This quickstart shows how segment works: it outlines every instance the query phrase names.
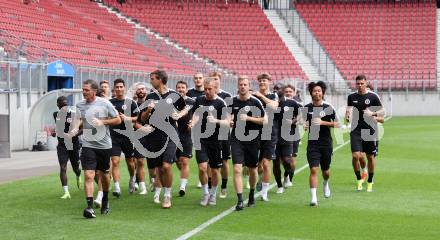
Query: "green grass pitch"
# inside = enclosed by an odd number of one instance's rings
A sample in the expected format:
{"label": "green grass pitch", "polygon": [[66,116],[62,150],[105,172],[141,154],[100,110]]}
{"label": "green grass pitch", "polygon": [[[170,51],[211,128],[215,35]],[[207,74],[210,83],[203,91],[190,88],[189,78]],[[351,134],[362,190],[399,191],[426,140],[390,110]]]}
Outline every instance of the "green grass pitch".
{"label": "green grass pitch", "polygon": [[[395,118],[385,123],[385,134],[379,145],[380,150],[375,173],[374,193],[355,192],[355,177],[352,170],[349,144],[336,151],[333,158],[330,183],[332,194],[331,199],[324,199],[320,180],[318,195],[320,204],[318,208],[309,208],[310,194],[308,188],[308,168],[294,176],[294,187],[286,190],[284,194],[277,195],[274,188],[269,193],[270,202],[257,201],[256,207],[239,212],[234,212],[195,235],[192,239],[371,239],[439,239],[440,227],[440,157],[440,119],[433,117]],[[173,208],[165,211],[151,201],[153,195],[150,191],[147,196],[131,195],[127,193],[128,182],[126,167],[121,168],[122,178],[121,185],[123,194],[120,199],[110,198],[111,213],[105,217],[98,214],[97,219],[87,220],[82,217],[82,211],[86,204],[83,191],[76,188],[73,174],[69,169],[70,191],[73,199],[67,200],[59,199],[62,191],[57,174],[4,184],[0,185],[0,239],[175,239],[236,204],[236,198],[232,186],[232,178],[228,184],[228,199],[217,199],[217,206],[204,207],[198,206],[202,191],[195,187],[197,180],[195,160],[192,160],[191,173],[187,195],[183,198],[178,197],[179,176],[176,169],[174,177]],[[306,164],[305,143],[300,146],[298,161],[298,168]]]}

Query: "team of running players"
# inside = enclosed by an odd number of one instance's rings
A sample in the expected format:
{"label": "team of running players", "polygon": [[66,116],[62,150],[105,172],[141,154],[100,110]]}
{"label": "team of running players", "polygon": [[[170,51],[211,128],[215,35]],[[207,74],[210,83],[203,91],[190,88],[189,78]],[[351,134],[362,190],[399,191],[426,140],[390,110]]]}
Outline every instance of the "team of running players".
{"label": "team of running players", "polygon": [[[173,179],[172,164],[176,163],[180,171],[180,183],[179,196],[185,196],[189,173],[189,162],[194,151],[198,166],[199,186],[202,191],[201,206],[216,205],[218,191],[221,199],[227,197],[227,184],[229,176],[229,159],[232,159],[233,184],[237,198],[236,211],[244,210],[243,184],[248,185],[249,191],[247,207],[255,206],[255,190],[260,191],[262,201],[269,201],[268,195],[272,171],[277,185],[276,193],[283,193],[284,189],[291,186],[295,171],[297,154],[303,131],[307,132],[307,159],[310,170],[309,180],[312,206],[318,206],[317,188],[319,167],[323,177],[323,191],[325,199],[331,196],[329,181],[333,149],[331,129],[341,127],[335,108],[324,100],[327,87],[323,81],[308,83],[311,102],[303,105],[296,100],[295,87],[291,85],[278,85],[271,90],[272,80],[270,74],[264,73],[257,77],[259,89],[252,92],[249,77],[239,76],[237,83],[237,91],[235,96],[221,89],[221,73],[214,72],[205,77],[200,73],[194,74],[194,88],[188,89],[188,82],[178,81],[174,91],[167,86],[168,77],[165,71],[157,70],[150,74],[151,91],[147,91],[145,84],[140,83],[136,85],[133,99],[126,97],[127,88],[123,79],[116,79],[113,83],[113,96],[110,98],[110,85],[106,80],[99,84],[92,80],[84,81],[82,87],[84,99],[77,103],[75,109],[68,106],[68,98],[62,96],[57,99],[58,112],[54,113],[58,143],[57,150],[60,167],[60,177],[64,192],[63,199],[69,198],[66,170],[69,159],[76,175],[78,188],[82,185],[80,163],[84,174],[84,187],[87,205],[82,215],[87,218],[95,218],[94,205],[101,209],[101,215],[109,212],[109,189],[113,180],[112,195],[117,198],[121,197],[119,161],[123,152],[129,174],[128,192],[144,195],[148,192],[145,182],[144,163],[146,159],[151,190],[154,194],[153,200],[164,208],[172,207],[171,195]],[[372,192],[375,160],[378,150],[378,123],[384,122],[384,111],[378,95],[368,89],[366,77],[360,74],[356,79],[357,91],[348,96],[345,122],[351,124],[350,135],[353,167],[356,178],[356,189],[362,192],[363,184],[367,179],[367,192]],[[98,196],[93,199],[95,181],[98,185]],[[282,178],[281,164],[284,169],[284,182]],[[369,162],[367,167],[364,154]],[[244,182],[243,175],[248,176]],[[164,192],[161,200],[162,187]]]}

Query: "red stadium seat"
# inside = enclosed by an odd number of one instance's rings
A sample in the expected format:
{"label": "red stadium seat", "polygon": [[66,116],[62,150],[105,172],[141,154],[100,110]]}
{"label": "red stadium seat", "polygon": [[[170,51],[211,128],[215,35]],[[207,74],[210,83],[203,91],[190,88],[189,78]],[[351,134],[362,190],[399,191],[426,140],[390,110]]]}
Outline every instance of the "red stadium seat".
{"label": "red stadium seat", "polygon": [[[422,81],[425,88],[436,88],[436,3],[427,1],[414,3],[400,2],[367,2],[361,3],[348,1],[344,2],[308,2],[302,1],[295,4],[296,9],[300,13],[323,46],[335,62],[344,77],[348,80],[354,80],[355,74],[364,73],[369,78],[374,77],[379,80],[385,80],[378,85],[384,88],[392,87],[400,89],[406,86],[402,81],[409,80],[417,83],[406,84],[412,88],[422,88]],[[370,59],[363,61],[359,59]]]}
{"label": "red stadium seat", "polygon": [[[109,0],[108,3],[117,8],[123,13],[132,17],[154,29],[162,35],[168,34],[174,40],[181,45],[199,53],[203,56],[212,59],[222,66],[240,74],[246,74],[253,78],[262,71],[266,71],[275,76],[282,75],[289,78],[297,78],[307,80],[306,76],[297,62],[284,44],[260,7],[246,3],[238,3],[230,0],[227,5],[192,2],[186,2],[182,4],[178,1],[167,1],[159,5],[155,2],[149,1],[129,1],[121,6],[116,0]],[[288,61],[277,64],[288,64],[286,72],[267,64],[271,62],[274,55]],[[239,60],[242,64],[233,64]],[[284,46],[279,49],[273,46]],[[254,60],[261,60],[260,63]]]}
{"label": "red stadium seat", "polygon": [[[159,65],[172,67],[176,73],[192,73],[197,70],[193,67],[199,64],[201,68],[206,68],[203,62],[192,58],[172,47],[168,47],[165,42],[151,37],[147,46],[142,45],[134,42],[134,27],[123,20],[101,8],[95,2],[75,0],[51,0],[25,5],[18,1],[12,1],[0,0],[1,15],[0,20],[0,29],[5,30],[31,44],[50,51],[50,58],[61,58],[73,64],[85,65],[98,67],[115,68],[130,70],[152,71]],[[41,55],[43,51],[32,53]],[[38,58],[43,56],[32,56]]]}

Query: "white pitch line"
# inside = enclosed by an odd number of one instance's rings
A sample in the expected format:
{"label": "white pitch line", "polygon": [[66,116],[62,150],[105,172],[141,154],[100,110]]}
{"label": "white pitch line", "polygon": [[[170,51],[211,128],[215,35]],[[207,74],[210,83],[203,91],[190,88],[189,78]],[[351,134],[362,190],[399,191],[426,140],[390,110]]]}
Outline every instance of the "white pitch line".
{"label": "white pitch line", "polygon": [[[210,219],[209,220],[190,231],[178,237],[176,240],[185,240],[195,235],[214,223],[220,220],[235,211],[235,206],[232,207],[224,211],[218,215]],[[347,140],[343,144],[339,145],[333,149],[333,153],[343,147],[351,141]],[[297,170],[296,169],[295,174],[299,174],[301,172],[309,166],[310,165],[306,164],[305,165],[301,167]],[[277,183],[272,183],[269,187],[268,191],[275,187]],[[255,198],[259,197],[261,194],[261,192],[258,192],[255,196]],[[390,116],[383,120],[388,121],[393,116]],[[246,199],[243,203],[247,203],[248,199]]]}
{"label": "white pitch line", "polygon": [[[185,240],[195,235],[214,223],[220,220],[235,211],[235,206],[232,207],[224,211],[218,215],[210,219],[192,230],[178,237],[176,240]],[[301,167],[295,171],[295,174],[298,174],[304,170],[310,165],[306,164],[305,165]],[[333,151],[334,152],[346,145],[346,144],[350,142],[351,141],[347,141],[342,144],[336,147]],[[269,186],[268,191],[277,186],[275,182]],[[255,196],[255,198],[259,197],[261,194],[261,192],[258,192]],[[248,199],[246,199],[243,203],[247,203]]]}

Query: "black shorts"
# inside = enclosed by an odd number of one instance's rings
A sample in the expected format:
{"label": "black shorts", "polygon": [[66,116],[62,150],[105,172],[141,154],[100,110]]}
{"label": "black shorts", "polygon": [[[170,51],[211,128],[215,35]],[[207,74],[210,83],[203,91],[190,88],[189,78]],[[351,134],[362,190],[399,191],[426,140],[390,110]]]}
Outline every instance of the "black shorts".
{"label": "black shorts", "polygon": [[300,140],[296,141],[293,141],[292,148],[292,155],[293,157],[297,157],[297,155],[298,153]]}
{"label": "black shorts", "polygon": [[221,142],[208,143],[206,142],[201,142],[201,148],[200,150],[196,150],[196,159],[198,164],[202,163],[207,162],[211,168],[220,168],[223,166],[222,155],[222,147]]}
{"label": "black shorts", "polygon": [[176,153],[176,157],[179,158],[181,157],[192,158],[192,154],[193,146],[192,140],[190,136],[185,136],[180,138],[180,141],[182,145],[182,150],[181,150],[177,148]]}
{"label": "black shorts", "polygon": [[81,151],[81,156],[80,156],[82,167],[85,170],[99,170],[104,172],[108,172],[110,168],[111,149],[97,149],[93,148],[83,147]]}
{"label": "black shorts", "polygon": [[[140,151],[133,145],[134,148],[133,155],[135,158],[146,158],[143,153],[140,153],[145,149],[143,149]],[[142,148],[145,148],[145,145],[147,140],[146,140],[147,138],[145,136],[139,139],[140,144],[141,142]]]}
{"label": "black shorts", "polygon": [[112,135],[111,138],[112,141],[111,156],[118,156],[118,158],[121,154],[121,152],[123,152],[125,156],[125,158],[130,158],[134,156],[134,148],[132,143],[128,137],[124,137],[116,136]]}
{"label": "black shorts", "polygon": [[333,150],[332,146],[327,146],[311,145],[309,144],[307,148],[307,158],[309,165],[310,168],[320,166],[322,171],[327,171],[330,167]]}
{"label": "black shorts", "polygon": [[166,147],[162,153],[158,156],[153,158],[147,158],[147,165],[149,169],[153,169],[158,167],[162,167],[163,163],[165,162],[171,164],[175,162],[176,160],[176,150],[177,148],[175,143],[169,139],[168,143]]}
{"label": "black shorts", "polygon": [[378,141],[366,141],[362,139],[361,134],[359,131],[353,131],[350,133],[351,151],[354,152],[364,152],[368,155],[372,155],[377,156],[378,152]]}
{"label": "black shorts", "polygon": [[278,144],[276,147],[276,156],[277,160],[279,158],[292,157],[293,155],[293,144]]}
{"label": "black shorts", "polygon": [[230,140],[220,140],[221,144],[222,158],[223,161],[229,160],[231,157],[231,149]]}
{"label": "black shorts", "polygon": [[155,169],[157,167],[154,161],[156,160],[150,158],[146,158],[147,164],[147,168],[150,169]]}
{"label": "black shorts", "polygon": [[232,139],[231,142],[231,151],[233,164],[243,164],[248,167],[253,168],[257,167],[259,158],[258,157],[258,153],[259,145],[257,142],[244,144],[236,139]]}
{"label": "black shorts", "polygon": [[137,151],[136,147],[134,150],[133,157],[138,158],[138,159],[141,158],[146,158],[138,151]]}
{"label": "black shorts", "polygon": [[262,141],[261,142],[261,146],[259,158],[260,162],[263,158],[270,160],[272,160],[276,158],[276,141],[270,140],[264,140]]}
{"label": "black shorts", "polygon": [[72,164],[79,164],[80,158],[79,159],[79,154],[80,148],[79,143],[73,143],[73,150],[68,150],[64,143],[59,143],[57,146],[57,152],[58,160],[60,165],[65,164],[70,160]]}

